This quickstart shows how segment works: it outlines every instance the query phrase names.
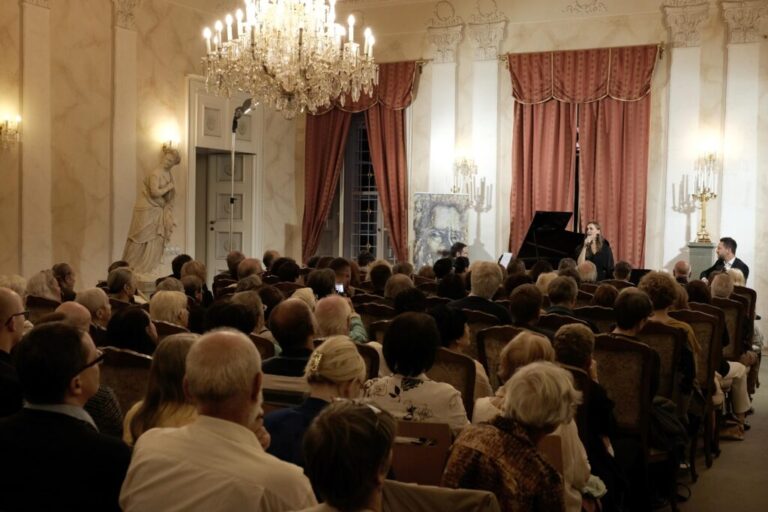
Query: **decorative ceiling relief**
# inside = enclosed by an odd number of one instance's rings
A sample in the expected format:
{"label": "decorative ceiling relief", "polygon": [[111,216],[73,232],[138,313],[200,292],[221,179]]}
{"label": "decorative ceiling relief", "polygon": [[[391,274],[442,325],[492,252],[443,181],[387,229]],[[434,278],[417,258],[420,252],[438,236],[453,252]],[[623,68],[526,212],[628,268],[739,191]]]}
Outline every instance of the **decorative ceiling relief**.
{"label": "decorative ceiling relief", "polygon": [[135,10],[141,0],[113,0],[115,8],[115,24],[119,27],[130,30],[136,30],[135,21]]}
{"label": "decorative ceiling relief", "polygon": [[463,21],[461,17],[457,16],[453,4],[446,0],[441,0],[436,3],[434,8],[433,17],[429,20],[427,28],[428,36],[430,42],[435,49],[434,60],[438,63],[451,63],[456,62],[456,52],[458,45],[462,38]]}
{"label": "decorative ceiling relief", "polygon": [[700,0],[688,1],[683,0],[671,1],[667,1],[663,7],[665,23],[669,31],[670,40],[673,47],[695,47],[701,45],[701,33],[706,21],[709,19],[709,2]]}
{"label": "decorative ceiling relief", "polygon": [[471,21],[468,25],[469,37],[475,49],[475,60],[495,60],[498,54],[500,44],[503,39],[505,30],[507,23],[507,17],[499,10],[495,0],[477,0],[475,13],[471,16]]}
{"label": "decorative ceiling relief", "polygon": [[742,44],[758,42],[763,36],[761,29],[762,24],[768,20],[768,0],[755,0],[751,1],[722,1],[723,16],[726,22],[728,29],[728,42],[732,44]]}
{"label": "decorative ceiling relief", "polygon": [[593,14],[603,12],[608,12],[604,2],[599,0],[574,0],[564,7],[563,12],[570,14]]}

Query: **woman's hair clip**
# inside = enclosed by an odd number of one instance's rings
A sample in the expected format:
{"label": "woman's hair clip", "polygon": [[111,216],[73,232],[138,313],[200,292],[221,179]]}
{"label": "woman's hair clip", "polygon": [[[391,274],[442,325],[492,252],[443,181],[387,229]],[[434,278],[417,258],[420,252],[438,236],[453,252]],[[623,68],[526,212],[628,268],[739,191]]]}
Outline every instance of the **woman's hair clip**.
{"label": "woman's hair clip", "polygon": [[309,362],[309,372],[313,374],[319,373],[319,369],[321,361],[323,355],[321,352],[315,351],[312,355]]}

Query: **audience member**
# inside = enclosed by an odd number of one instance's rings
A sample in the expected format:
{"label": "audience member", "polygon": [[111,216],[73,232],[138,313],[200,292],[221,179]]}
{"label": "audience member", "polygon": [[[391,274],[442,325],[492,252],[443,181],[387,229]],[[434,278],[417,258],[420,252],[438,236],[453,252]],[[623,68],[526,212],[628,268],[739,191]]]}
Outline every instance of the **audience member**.
{"label": "audience member", "polygon": [[59,263],[52,266],[52,272],[59,285],[61,292],[61,297],[60,299],[62,302],[75,300],[76,294],[74,290],[76,279],[75,272],[68,263]]}
{"label": "audience member", "polygon": [[746,287],[746,280],[744,274],[740,269],[736,268],[730,268],[726,273],[732,278],[734,286],[739,286]]}
{"label": "audience member", "polygon": [[736,257],[737,245],[736,241],[732,238],[728,237],[720,238],[716,251],[717,259],[713,266],[701,272],[699,277],[708,279],[713,272],[718,271],[726,271],[732,268],[736,268],[742,271],[746,282],[749,278],[749,267],[743,261]]}
{"label": "audience member", "polygon": [[576,283],[578,288],[581,283],[581,276],[577,269],[573,268],[566,268],[558,271],[558,275],[562,277],[569,277],[573,279]]}
{"label": "audience member", "polygon": [[239,280],[252,275],[257,275],[261,276],[264,271],[262,263],[259,259],[253,258],[245,258],[238,264],[237,271],[237,276],[238,280]]}
{"label": "audience member", "polygon": [[615,280],[629,282],[632,270],[632,266],[628,261],[621,260],[616,263],[613,270],[613,277]]}
{"label": "audience member", "polygon": [[450,302],[449,306],[459,309],[464,309],[475,310],[490,314],[496,317],[501,324],[511,324],[511,317],[509,311],[501,305],[496,303],[491,300],[501,284],[502,278],[501,268],[495,262],[477,261],[471,266],[471,292],[468,297]]}
{"label": "audience member", "polygon": [[607,284],[600,284],[595,291],[589,305],[612,308],[618,296],[619,292],[613,285]]}
{"label": "audience member", "polygon": [[265,309],[264,308],[265,323],[268,324],[271,313],[278,304],[285,300],[285,297],[281,291],[275,287],[270,285],[264,285],[257,290]]}
{"label": "audience member", "polygon": [[172,259],[171,265],[172,269],[172,273],[169,277],[173,277],[177,279],[181,280],[182,276],[182,266],[193,259],[190,255],[186,254],[179,254]]}
{"label": "audience member", "polygon": [[203,283],[200,278],[194,275],[186,275],[180,280],[183,286],[183,290],[188,299],[188,303],[187,307],[189,311],[188,328],[191,332],[202,334],[205,315],[205,309],[202,305],[203,291]]}
{"label": "audience member", "polygon": [[694,280],[689,282],[685,286],[688,294],[689,302],[693,302],[707,304],[711,304],[711,292],[709,286],[704,282],[700,280]]}
{"label": "audience member", "polygon": [[577,265],[577,261],[573,258],[567,257],[568,258],[563,258],[559,261],[557,271],[558,271],[570,268],[576,269]]}
{"label": "audience member", "polygon": [[529,273],[533,282],[537,281],[539,276],[543,273],[552,272],[553,270],[552,265],[548,261],[544,260],[537,260],[534,264],[530,270]]}
{"label": "audience member", "polygon": [[320,259],[320,256],[316,255],[314,255],[307,260],[306,264],[307,268],[316,269],[318,268],[318,263]]}
{"label": "audience member", "polygon": [[296,289],[290,296],[292,298],[299,299],[306,303],[310,310],[314,312],[317,303],[317,299],[312,289],[308,287]]}
{"label": "audience member", "polygon": [[247,336],[251,334],[256,328],[256,319],[252,309],[245,305],[228,301],[219,301],[211,306],[206,313],[204,325],[204,330],[207,332],[219,328],[228,328],[239,331]]}
{"label": "audience member", "polygon": [[167,291],[157,292],[150,300],[150,316],[153,321],[167,323],[187,329],[189,314],[187,307],[187,299],[185,294],[181,292]]}
{"label": "audience member", "polygon": [[37,326],[16,346],[15,361],[26,404],[21,411],[0,421],[0,452],[4,461],[0,465],[0,510],[119,510],[117,498],[130,458],[130,450],[120,440],[98,433],[93,420],[83,407],[99,388],[100,375],[99,364],[104,357],[96,348],[89,335],[66,323],[56,322]]}
{"label": "audience member", "polygon": [[112,311],[110,301],[105,291],[100,288],[88,288],[77,294],[76,301],[88,309],[91,315],[91,324],[89,332],[94,342],[98,346],[105,346],[108,344],[107,325],[110,320]]}
{"label": "audience member", "polygon": [[46,299],[57,303],[61,302],[61,290],[52,270],[43,270],[33,275],[27,282],[26,293],[28,303],[31,297]]}
{"label": "audience member", "polygon": [[710,288],[713,297],[724,298],[728,298],[733,294],[734,286],[732,277],[727,273],[720,273],[714,275],[711,280]]}
{"label": "audience member", "polygon": [[24,321],[28,316],[28,312],[24,310],[21,299],[17,293],[8,288],[0,287],[0,338],[0,418],[17,412],[22,406],[22,392],[17,373],[11,358],[11,351],[19,343],[24,333]]}
{"label": "audience member", "polygon": [[413,275],[414,271],[414,267],[411,263],[407,262],[399,262],[393,266],[392,270],[393,274],[401,274],[405,275],[409,277]]}
{"label": "audience member", "polygon": [[435,277],[438,281],[442,279],[448,275],[452,273],[453,267],[453,260],[450,258],[441,258],[436,261],[433,265],[433,269]]}
{"label": "audience member", "polygon": [[[441,346],[456,353],[463,354],[470,347],[470,333],[466,315],[462,310],[449,308],[443,304],[429,310],[429,314],[435,320],[440,336]],[[483,366],[474,358],[475,372],[474,400],[492,395],[493,393],[488,376]]]}
{"label": "audience member", "polygon": [[244,305],[250,309],[254,316],[256,323],[255,327],[251,333],[271,341],[275,346],[276,354],[278,354],[281,350],[270,330],[265,325],[264,307],[260,295],[256,291],[236,292],[232,297],[232,303]]}
{"label": "audience member", "polygon": [[460,276],[450,273],[438,281],[437,296],[456,300],[461,299],[467,296],[467,292],[464,283],[464,279]]}
{"label": "audience member", "polygon": [[63,314],[69,323],[84,332],[90,332],[91,316],[89,310],[79,303],[72,301],[67,302],[64,302],[56,308],[55,312]]}
{"label": "audience member", "polygon": [[514,290],[520,286],[525,284],[529,284],[533,283],[532,278],[525,273],[515,273],[507,276],[507,277],[504,281],[504,285],[505,296],[508,297],[512,294]]}
{"label": "audience member", "polygon": [[328,338],[334,336],[348,336],[357,343],[368,343],[368,336],[360,315],[354,312],[349,302],[349,300],[337,295],[330,295],[318,301],[314,311],[315,316],[318,328],[317,334],[322,338]]}
{"label": "audience member", "polygon": [[580,277],[582,283],[595,283],[597,280],[597,268],[593,262],[586,259],[585,261],[577,265],[576,269]]}
{"label": "audience member", "polygon": [[548,313],[553,313],[565,316],[574,317],[573,309],[576,303],[578,292],[578,287],[576,281],[569,277],[559,276],[551,281],[547,288],[547,292],[550,302],[550,307],[545,311]]}
{"label": "audience member", "polygon": [[305,471],[324,504],[304,512],[356,511],[361,510],[379,512],[383,510],[382,489],[389,470],[396,431],[396,423],[392,415],[369,405],[345,401],[338,401],[326,407],[309,427],[304,436]]}
{"label": "audience member", "polygon": [[370,265],[370,268],[368,273],[369,279],[373,287],[372,293],[383,297],[386,284],[392,275],[390,264],[384,260],[377,260]]}
{"label": "audience member", "polygon": [[263,367],[264,373],[292,377],[302,377],[307,362],[314,348],[313,341],[317,331],[316,321],[313,314],[305,303],[298,299],[289,298],[279,304],[270,315],[269,322],[270,329],[282,350],[281,354],[265,361]]}
{"label": "audience member", "polygon": [[0,287],[8,288],[12,290],[18,294],[24,303],[26,295],[26,286],[27,284],[26,279],[19,275],[15,274],[10,274],[8,275],[0,275]]}
{"label": "audience member", "polygon": [[387,281],[384,290],[384,297],[390,301],[394,301],[394,298],[401,292],[415,287],[410,277],[403,274],[393,274]]}
{"label": "audience member", "polygon": [[468,247],[465,243],[461,242],[455,242],[451,247],[449,251],[449,257],[451,258],[464,257],[468,257],[469,255]]}
{"label": "audience member", "polygon": [[187,261],[182,267],[181,272],[181,278],[189,276],[196,276],[202,283],[202,298],[201,305],[205,308],[209,307],[214,301],[213,295],[206,285],[207,275],[207,271],[205,266],[202,262],[195,260]]}
{"label": "audience member", "polygon": [[333,270],[327,268],[315,270],[308,275],[307,282],[307,286],[311,288],[316,298],[319,300],[325,297],[336,293],[335,284],[336,286],[336,275]]}
{"label": "audience member", "polygon": [[678,283],[685,284],[689,282],[691,275],[691,269],[690,265],[687,261],[683,260],[678,260],[675,264],[673,268],[672,274],[675,279]]}
{"label": "audience member", "polygon": [[170,291],[185,292],[185,287],[181,280],[171,276],[162,279],[156,286],[155,291]]}
{"label": "audience member", "polygon": [[535,284],[543,296],[548,294],[548,288],[550,283],[559,276],[558,276],[557,272],[546,272],[540,274],[538,278],[536,279]]}
{"label": "audience member", "polygon": [[466,426],[468,421],[460,393],[449,384],[432,381],[425,374],[433,365],[440,342],[440,335],[433,317],[420,313],[405,313],[396,317],[390,325],[384,337],[383,350],[384,360],[394,374],[368,381],[365,386],[365,396],[399,419],[414,421],[438,423],[448,423],[455,432]]}
{"label": "audience member", "polygon": [[526,269],[524,261],[518,258],[512,258],[507,265],[506,269],[507,275],[519,274],[523,274],[527,273],[527,269]]}
{"label": "audience member", "polygon": [[330,264],[335,258],[332,256],[322,256],[318,259],[316,268],[319,269],[323,269],[328,268]]}
{"label": "audience member", "polygon": [[263,284],[262,278],[258,274],[254,274],[239,280],[235,286],[234,284],[234,291],[235,293],[247,291],[256,291],[262,288]]}
{"label": "audience member", "polygon": [[280,254],[277,250],[271,249],[267,249],[264,253],[262,257],[263,264],[265,268],[268,272],[272,273],[272,268],[273,262],[280,258]]}
{"label": "audience member", "polygon": [[120,495],[120,505],[126,512],[152,510],[175,511],[237,511],[251,509],[276,511],[301,509],[316,504],[309,482],[298,467],[286,463],[266,453],[252,429],[261,404],[262,373],[259,354],[254,345],[244,334],[228,331],[214,331],[203,336],[191,346],[186,359],[185,392],[196,404],[198,416],[191,424],[178,428],[156,428],[143,433],[136,443],[132,459]]}
{"label": "audience member", "polygon": [[375,262],[375,257],[371,253],[367,251],[361,251],[358,256],[357,262],[361,269],[367,269],[371,263]]}
{"label": "audience member", "polygon": [[116,312],[109,321],[107,328],[107,337],[110,346],[130,350],[152,356],[155,351],[158,339],[157,330],[148,313],[142,308],[138,306],[130,306]]}
{"label": "audience member", "polygon": [[434,271],[432,266],[428,265],[424,265],[419,269],[418,274],[418,276],[423,277],[434,280],[436,279],[436,275]]}
{"label": "audience member", "polygon": [[[474,425],[464,430],[454,442],[443,476],[442,485],[447,487],[488,490],[495,494],[502,510],[549,511],[565,510],[563,479],[534,447],[538,441],[561,425],[571,423],[577,406],[581,400],[581,394],[573,388],[571,374],[549,362],[536,362],[519,369],[504,386],[504,400],[501,413],[489,422]],[[588,470],[582,481],[588,477]]]}
{"label": "audience member", "polygon": [[239,251],[232,251],[227,254],[226,261],[228,270],[219,274],[213,278],[215,282],[221,279],[227,279],[235,281],[238,280],[238,266],[245,258],[244,254]]}
{"label": "audience member", "polygon": [[426,295],[419,288],[411,287],[401,291],[395,295],[393,303],[396,314],[407,312],[414,312],[425,313],[427,309]]}
{"label": "audience member", "polygon": [[355,260],[349,260],[350,264],[351,271],[350,280],[350,286],[353,290],[354,293],[361,288],[362,282],[362,276],[360,268]]}
{"label": "audience member", "polygon": [[281,282],[296,282],[300,276],[300,267],[295,261],[289,258],[280,258],[285,261],[280,263],[275,270],[276,274]]}
{"label": "audience member", "polygon": [[366,375],[365,364],[353,342],[347,336],[334,336],[325,340],[312,354],[304,370],[304,376],[309,386],[309,395],[302,404],[296,407],[284,409],[267,414],[264,419],[264,425],[271,437],[271,443],[267,452],[282,460],[301,466],[305,465],[302,453],[302,440],[305,432],[314,419],[329,403],[338,398],[350,399],[359,398]]}
{"label": "audience member", "polygon": [[453,265],[453,272],[458,275],[462,275],[465,274],[470,266],[469,258],[461,256],[454,258]]}
{"label": "audience member", "polygon": [[335,285],[341,287],[341,293],[350,294],[351,268],[350,262],[344,258],[334,258],[329,264],[328,268],[334,272],[335,276]]}
{"label": "audience member", "polygon": [[109,272],[107,281],[108,292],[113,309],[126,306],[130,303],[134,302],[134,296],[137,291],[137,286],[133,271],[126,267],[119,267]]}
{"label": "audience member", "polygon": [[510,296],[509,308],[512,315],[512,324],[542,335],[551,340],[555,332],[542,328],[538,324],[543,303],[543,296],[537,287],[532,284],[523,284],[515,289]]}
{"label": "audience member", "polygon": [[125,415],[123,430],[123,439],[130,447],[146,431],[153,428],[179,427],[187,425],[197,418],[197,410],[184,393],[183,382],[186,367],[185,363],[188,352],[199,336],[191,333],[180,333],[168,336],[159,343],[153,357],[144,399],[134,404]]}

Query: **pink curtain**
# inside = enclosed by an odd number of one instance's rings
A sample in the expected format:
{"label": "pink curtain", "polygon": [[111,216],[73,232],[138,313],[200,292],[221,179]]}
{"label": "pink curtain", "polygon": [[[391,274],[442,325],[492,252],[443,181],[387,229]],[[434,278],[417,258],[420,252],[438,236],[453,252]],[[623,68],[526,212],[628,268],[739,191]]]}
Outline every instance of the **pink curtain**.
{"label": "pink curtain", "polygon": [[[416,62],[379,64],[379,85],[375,87],[372,98],[363,94],[356,103],[348,95],[343,103],[337,99],[325,114],[307,116],[307,147],[305,165],[307,188],[302,236],[302,254],[305,261],[317,250],[321,230],[329,212],[337,185],[342,157],[352,112],[365,112],[373,169],[386,226],[389,231],[392,246],[398,261],[408,261],[408,204],[404,109],[411,104],[415,93],[418,66]],[[344,119],[343,135],[335,130],[326,132],[328,126],[317,126],[311,135],[314,153],[310,153],[310,124],[315,124],[314,119],[321,119],[333,113],[333,119]],[[310,155],[324,151],[336,158],[334,174],[330,174],[330,167],[311,163],[324,161],[313,157],[310,161]],[[310,197],[310,180],[323,190]],[[329,121],[331,126],[340,121]],[[327,174],[328,180],[322,179]]]}
{"label": "pink curtain", "polygon": [[305,204],[302,226],[302,259],[305,263],[317,250],[322,229],[331,208],[339,179],[345,144],[351,120],[351,114],[335,109],[321,115],[307,115],[305,153]]}
{"label": "pink curtain", "polygon": [[536,210],[570,211],[573,204],[576,131],[576,105],[552,101],[530,105],[515,103],[513,159],[513,187],[511,197],[511,210],[510,250],[517,251]]}
{"label": "pink curtain", "polygon": [[[651,81],[657,58],[657,45],[634,47],[508,55],[508,60],[515,104],[515,134],[513,144],[513,188],[511,196],[512,224],[509,249],[516,251],[536,210],[571,210],[573,194],[573,165],[566,165],[568,153],[575,157],[575,140],[562,135],[575,132],[578,119],[581,154],[579,171],[581,218],[576,220],[583,227],[590,219],[600,222],[617,259],[626,259],[636,266],[642,266],[644,258],[645,202],[647,172]],[[563,108],[550,105],[569,105],[570,115],[553,116],[552,112]],[[526,158],[526,154],[539,155],[538,160]],[[534,107],[549,108],[538,113]],[[554,173],[554,165],[560,165]]]}

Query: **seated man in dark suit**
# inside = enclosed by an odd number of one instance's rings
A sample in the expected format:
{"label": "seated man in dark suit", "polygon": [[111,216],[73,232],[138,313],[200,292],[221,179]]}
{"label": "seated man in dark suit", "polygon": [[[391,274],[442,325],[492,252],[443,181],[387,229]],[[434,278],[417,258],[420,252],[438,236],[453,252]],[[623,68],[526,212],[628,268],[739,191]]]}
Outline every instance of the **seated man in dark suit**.
{"label": "seated man in dark suit", "polygon": [[547,288],[547,292],[550,302],[550,306],[545,313],[553,313],[566,316],[575,317],[573,310],[577,301],[578,289],[576,281],[570,277],[560,276],[551,281]]}
{"label": "seated man in dark suit", "polygon": [[701,272],[700,279],[709,278],[711,272],[727,270],[734,268],[741,270],[744,275],[745,281],[748,279],[749,271],[749,267],[741,260],[735,256],[737,247],[736,241],[729,237],[720,238],[716,251],[718,258],[714,264],[709,268]]}
{"label": "seated man in dark suit", "polygon": [[22,406],[22,394],[16,370],[12,363],[10,354],[12,349],[22,338],[25,318],[29,315],[23,306],[22,301],[17,293],[8,288],[0,287],[0,418],[17,412]]}
{"label": "seated man in dark suit", "polygon": [[266,360],[263,364],[263,373],[292,377],[302,377],[308,360],[314,348],[313,341],[317,330],[314,315],[305,302],[299,299],[290,298],[277,305],[270,315],[269,320],[269,328],[283,351],[280,355]]}
{"label": "seated man in dark suit", "polygon": [[105,346],[109,344],[107,333],[107,326],[111,317],[111,306],[109,298],[104,290],[100,288],[89,288],[77,294],[76,301],[88,309],[91,315],[91,323],[89,333],[96,346]]}
{"label": "seated man in dark suit", "polygon": [[452,301],[448,305],[453,308],[475,310],[496,316],[501,324],[510,324],[512,321],[510,313],[505,307],[491,300],[501,284],[503,276],[500,268],[496,262],[479,261],[472,264],[470,269],[471,275],[471,290],[470,295],[464,298]]}
{"label": "seated man in dark suit", "polygon": [[4,460],[0,467],[0,510],[119,510],[118,496],[130,459],[130,449],[118,439],[100,434],[83,406],[98,391],[100,378],[99,364],[103,358],[88,334],[62,322],[54,322],[36,327],[21,340],[14,354],[19,378],[27,405],[21,411],[0,421],[0,451]]}
{"label": "seated man in dark suit", "polygon": [[540,315],[543,302],[543,296],[537,287],[532,284],[523,284],[514,289],[510,297],[510,302],[509,306],[513,319],[513,326],[520,327],[541,334],[545,336],[552,341],[555,333],[551,330],[542,328],[537,326]]}
{"label": "seated man in dark suit", "polygon": [[228,271],[220,273],[215,276],[213,280],[215,284],[219,279],[238,280],[238,265],[245,259],[245,255],[239,251],[232,251],[227,254],[226,261]]}

